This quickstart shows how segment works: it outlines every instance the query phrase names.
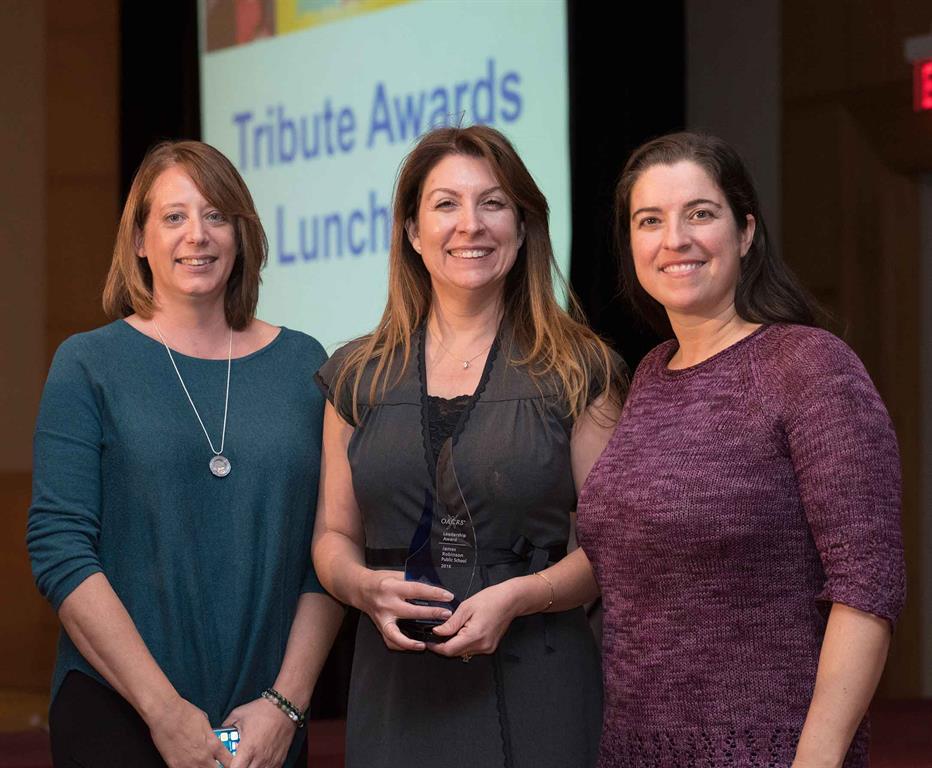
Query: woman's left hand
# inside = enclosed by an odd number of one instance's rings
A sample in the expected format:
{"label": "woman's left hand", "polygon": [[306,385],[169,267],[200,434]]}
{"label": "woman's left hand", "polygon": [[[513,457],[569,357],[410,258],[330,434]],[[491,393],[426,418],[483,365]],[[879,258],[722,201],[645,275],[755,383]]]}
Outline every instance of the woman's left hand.
{"label": "woman's left hand", "polygon": [[240,741],[237,753],[231,764],[235,768],[281,768],[296,732],[296,727],[286,714],[269,701],[259,698],[235,708],[224,721],[223,727],[237,727],[240,733]]}
{"label": "woman's left hand", "polygon": [[514,579],[485,588],[463,602],[446,622],[434,628],[434,634],[451,638],[443,643],[428,643],[426,648],[440,655],[451,657],[467,657],[472,655],[493,653],[514,618],[518,615]]}

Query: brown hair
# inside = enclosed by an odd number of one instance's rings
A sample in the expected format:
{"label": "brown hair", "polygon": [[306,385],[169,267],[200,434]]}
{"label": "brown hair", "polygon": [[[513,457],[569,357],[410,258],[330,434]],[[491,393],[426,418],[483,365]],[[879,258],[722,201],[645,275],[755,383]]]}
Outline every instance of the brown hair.
{"label": "brown hair", "polygon": [[147,260],[136,255],[136,239],[144,228],[151,205],[150,195],[152,187],[163,171],[174,165],[181,166],[191,178],[204,198],[219,209],[233,224],[236,238],[236,258],[225,291],[225,313],[228,324],[235,330],[243,330],[255,316],[260,282],[260,272],[267,260],[268,242],[251,196],[243,180],[231,162],[215,148],[198,141],[161,142],[148,151],[134,177],[120,220],[111,264],[103,292],[103,308],[110,317],[124,317],[135,312],[143,318],[151,318],[154,308],[152,273]]}
{"label": "brown hair", "polygon": [[[378,360],[371,382],[370,399],[375,399],[378,386],[388,387],[387,376],[400,349],[402,360],[399,377],[409,363],[412,349],[411,334],[428,319],[432,292],[430,275],[408,238],[405,224],[416,219],[424,182],[432,169],[446,156],[456,154],[483,159],[488,162],[505,195],[513,202],[526,235],[504,285],[504,313],[524,357],[511,362],[527,367],[534,379],[550,374],[556,376],[572,417],[577,419],[594,398],[603,393],[616,400],[624,393],[624,378],[617,358],[586,324],[576,300],[564,282],[555,261],[549,234],[549,209],[545,198],[510,142],[496,129],[479,125],[462,128],[437,128],[425,134],[401,165],[394,196],[387,304],[377,328],[347,355],[334,381],[335,402],[345,402],[341,394],[345,386],[352,387],[351,412],[346,415],[358,420],[358,389],[368,362]],[[570,312],[562,310],[554,294],[554,279],[566,290]]]}
{"label": "brown hair", "polygon": [[646,143],[633,152],[623,170],[616,188],[614,210],[616,247],[619,254],[622,288],[635,309],[658,332],[669,335],[670,328],[665,309],[642,288],[636,276],[630,244],[630,202],[633,188],[643,172],[656,165],[672,165],[682,161],[693,162],[703,169],[723,192],[739,231],[744,231],[747,226],[747,214],[753,215],[756,223],[753,240],[741,263],[735,295],[735,310],[742,319],[755,323],[787,322],[811,326],[820,325],[828,317],[805,289],[770,243],[765,222],[751,177],[736,150],[724,140],[711,135],[689,132],[667,134]]}

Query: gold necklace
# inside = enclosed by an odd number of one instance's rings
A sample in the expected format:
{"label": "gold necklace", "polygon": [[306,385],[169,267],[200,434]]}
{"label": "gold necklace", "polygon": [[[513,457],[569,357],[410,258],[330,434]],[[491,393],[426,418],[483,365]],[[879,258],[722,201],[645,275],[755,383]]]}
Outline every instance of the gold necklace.
{"label": "gold necklace", "polygon": [[492,342],[475,355],[467,359],[462,359],[452,353],[442,342],[437,335],[436,335],[428,329],[428,331],[432,337],[449,357],[461,363],[464,370],[471,368],[471,362],[489,350],[494,342]]}

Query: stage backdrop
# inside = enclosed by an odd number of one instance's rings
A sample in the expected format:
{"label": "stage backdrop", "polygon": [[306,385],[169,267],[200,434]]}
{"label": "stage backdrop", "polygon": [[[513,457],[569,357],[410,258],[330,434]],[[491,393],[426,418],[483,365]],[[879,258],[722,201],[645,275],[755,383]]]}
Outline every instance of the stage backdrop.
{"label": "stage backdrop", "polygon": [[331,352],[337,344],[368,331],[377,322],[385,302],[392,192],[399,164],[421,133],[438,125],[490,124],[511,138],[550,202],[553,244],[563,273],[568,274],[570,237],[569,158],[567,103],[566,9],[563,0],[264,0],[200,0],[202,122],[204,139],[227,154],[247,180],[269,238],[271,259],[264,275],[259,312],[265,320],[313,333]]}

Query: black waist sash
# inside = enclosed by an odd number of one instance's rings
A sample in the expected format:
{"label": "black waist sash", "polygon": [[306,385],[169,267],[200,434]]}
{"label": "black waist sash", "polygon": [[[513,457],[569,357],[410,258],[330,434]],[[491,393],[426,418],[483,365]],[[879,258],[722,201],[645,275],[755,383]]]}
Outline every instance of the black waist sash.
{"label": "black waist sash", "polygon": [[[528,562],[528,574],[540,571],[550,563],[559,562],[567,553],[566,543],[536,546],[522,535],[510,546],[478,547],[477,564],[481,566],[492,566]],[[405,548],[365,548],[365,561],[368,568],[403,568],[407,559],[411,553]]]}
{"label": "black waist sash", "polygon": [[[477,564],[481,566],[491,566],[528,562],[527,575],[542,571],[549,563],[554,563],[563,559],[567,553],[566,543],[536,546],[521,534],[510,547],[496,546],[478,548]],[[372,568],[403,568],[410,553],[406,548],[372,548],[366,547],[365,552],[366,566]],[[549,618],[551,614],[541,613],[536,615],[536,620],[540,621],[544,645],[547,652],[554,652],[549,626]]]}

